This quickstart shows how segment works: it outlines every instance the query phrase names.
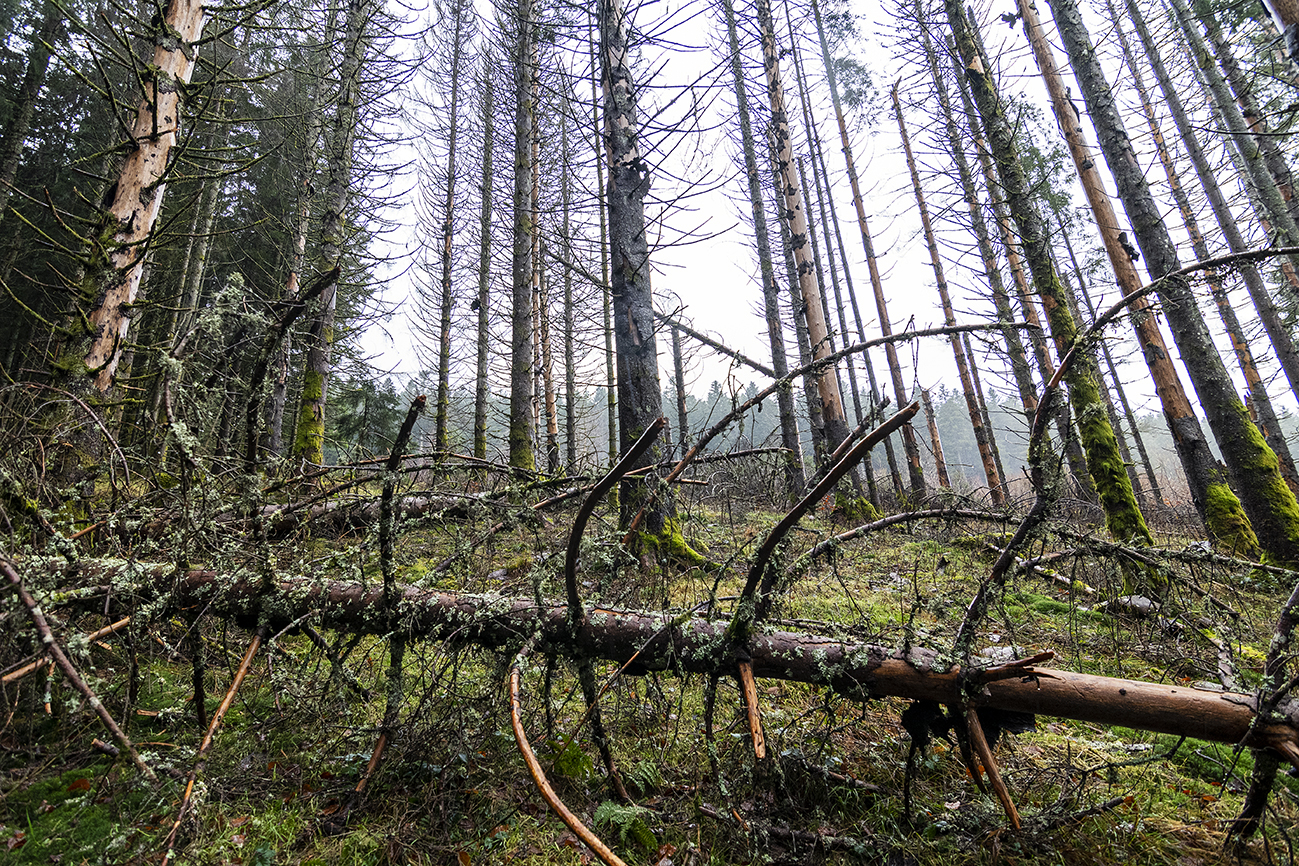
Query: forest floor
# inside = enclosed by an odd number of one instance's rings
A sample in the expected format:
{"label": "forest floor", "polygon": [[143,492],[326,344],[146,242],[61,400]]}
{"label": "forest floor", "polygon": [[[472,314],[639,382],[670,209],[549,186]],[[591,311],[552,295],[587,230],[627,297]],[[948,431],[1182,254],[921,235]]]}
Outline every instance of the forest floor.
{"label": "forest floor", "polygon": [[[1229,861],[1293,863],[1299,824],[1299,781],[1282,772],[1263,831],[1237,859],[1224,853],[1225,825],[1239,813],[1254,761],[1248,749],[1059,719],[1038,718],[1033,730],[1001,738],[997,760],[1024,822],[1014,831],[994,797],[977,789],[953,745],[939,738],[916,760],[908,809],[903,792],[911,740],[899,722],[905,700],[852,700],[822,687],[759,680],[768,760],[756,762],[735,681],[721,680],[712,741],[704,735],[705,678],[660,672],[617,677],[615,664],[596,663],[603,721],[634,804],[612,800],[572,663],[531,657],[523,675],[523,721],[560,798],[630,863],[1207,864]],[[179,833],[174,862],[188,864],[575,864],[595,861],[538,796],[510,732],[506,653],[433,642],[411,644],[405,658],[406,692],[398,734],[361,800],[348,812],[349,797],[368,762],[384,707],[387,642],[325,632],[342,658],[343,675],[304,634],[282,633],[258,655],[226,718],[201,775],[195,806]],[[92,645],[68,641],[88,679],[164,781],[156,792],[142,783],[130,762],[101,755],[90,743],[106,736],[79,696],[41,671],[4,686],[0,760],[0,859],[9,864],[158,863],[201,732],[193,703],[190,623],[176,616],[149,621]],[[978,636],[982,654],[998,660],[1054,649],[1053,666],[1074,671],[1216,689],[1225,646],[1242,690],[1256,686],[1277,611],[1290,589],[1257,572],[1207,564],[1179,566],[1162,611],[1144,616],[1104,608],[1125,590],[1113,562],[1087,553],[1053,561],[1059,577],[1017,573]],[[929,521],[885,530],[849,543],[790,587],[777,612],[785,629],[899,645],[949,648],[967,603],[994,558],[984,544],[1003,528],[994,523]],[[588,531],[582,569],[583,591],[602,606],[661,610],[726,612],[743,583],[746,559],[781,515],[722,493],[684,505],[684,535],[721,568],[642,569],[618,555],[613,515],[606,511]],[[415,523],[403,528],[397,552],[401,581],[448,590],[562,598],[561,559],[571,513],[505,531],[443,573],[434,566],[481,531],[482,523]],[[362,535],[299,541],[276,564],[375,575],[373,538]],[[227,687],[250,636],[232,623],[209,617],[198,626],[207,655],[208,710]],[[8,671],[37,647],[18,607],[5,610],[3,670]],[[793,554],[850,525],[823,513],[804,520],[786,547]],[[63,636],[94,630],[104,618],[67,612],[57,626]],[[1075,549],[1078,541],[1049,531],[1032,552]],[[1156,541],[1180,549],[1194,541],[1170,522]]]}

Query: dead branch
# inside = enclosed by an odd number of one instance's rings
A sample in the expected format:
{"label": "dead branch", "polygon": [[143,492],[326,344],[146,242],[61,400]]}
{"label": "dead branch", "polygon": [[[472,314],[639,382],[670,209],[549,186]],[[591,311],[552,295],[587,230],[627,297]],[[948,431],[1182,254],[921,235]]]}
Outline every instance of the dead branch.
{"label": "dead branch", "polygon": [[519,749],[531,777],[545,801],[577,837],[593,851],[608,866],[625,866],[624,862],[570,810],[559,798],[545,776],[544,771],[530,746],[522,724],[520,712],[520,665],[527,648],[516,656],[510,669],[508,681],[512,729]]}
{"label": "dead branch", "polygon": [[[50,659],[48,654],[42,654],[34,660],[0,677],[0,684],[7,684],[18,680],[48,663]],[[83,639],[88,643],[97,641],[119,630],[131,621],[131,617],[127,616],[118,621],[91,633],[84,635]]]}
{"label": "dead branch", "polygon": [[83,696],[122,749],[126,751],[141,774],[150,784],[157,785],[158,780],[152,769],[143,761],[127,734],[119,727],[97,696],[72,664],[58,643],[39,605],[27,589],[9,559],[0,556],[0,569],[18,594],[50,657],[69,681]]}

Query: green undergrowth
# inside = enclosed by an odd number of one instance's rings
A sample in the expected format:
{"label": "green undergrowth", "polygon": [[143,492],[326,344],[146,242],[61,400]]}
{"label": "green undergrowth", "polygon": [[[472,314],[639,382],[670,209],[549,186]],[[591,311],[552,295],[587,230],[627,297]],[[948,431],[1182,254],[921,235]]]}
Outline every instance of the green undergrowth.
{"label": "green undergrowth", "polygon": [[[911,740],[899,721],[909,703],[892,698],[861,703],[818,686],[770,680],[757,681],[768,759],[756,762],[739,692],[731,677],[718,682],[711,740],[705,735],[706,678],[659,671],[617,677],[613,663],[594,662],[602,723],[632,803],[621,803],[609,788],[574,662],[547,658],[542,647],[522,665],[522,725],[559,798],[630,863],[679,863],[1164,864],[1223,863],[1224,828],[1240,809],[1253,758],[1228,746],[1044,717],[1031,732],[1002,738],[997,760],[1025,824],[1012,832],[997,801],[975,787],[952,742],[937,737],[916,761],[909,814],[901,794]],[[339,668],[304,634],[288,632],[267,643],[226,717],[203,774],[194,814],[181,828],[177,862],[187,864],[584,864],[591,857],[539,797],[515,744],[504,687],[519,640],[494,652],[457,643],[412,642],[404,661],[405,695],[395,739],[362,799],[348,807],[378,736],[388,684],[387,643],[381,635],[356,639],[321,628]],[[44,712],[44,675],[27,677],[5,693],[14,713],[0,732],[0,839],[13,863],[155,863],[202,732],[194,715],[189,622],[166,616],[136,637],[136,694],[127,708],[130,651],[121,639],[81,649],[77,659],[114,714],[121,717],[164,782],[156,793],[140,783],[129,763],[93,751],[91,738],[108,739],[76,697],[56,684],[49,716]],[[1220,640],[1229,646],[1242,688],[1255,685],[1284,587],[1223,568],[1170,566],[1174,579],[1159,611],[1140,617],[1106,604],[1125,592],[1120,565],[1090,557],[1053,561],[1053,578],[1013,571],[976,634],[974,663],[992,664],[1047,649],[1066,670],[1207,687],[1217,679]],[[1003,539],[990,525],[927,523],[888,530],[841,546],[803,573],[788,575],[774,611],[778,627],[883,644],[949,650],[972,595],[996,556],[981,541]],[[729,499],[684,507],[673,534],[709,558],[706,568],[668,557],[650,572],[620,549],[615,515],[601,509],[582,541],[578,589],[591,605],[728,616],[752,555],[781,514]],[[403,527],[396,557],[400,580],[429,588],[523,597],[561,598],[566,514],[550,513],[546,523],[522,521],[479,543],[483,526],[446,523]],[[334,577],[378,582],[373,540],[360,535],[286,551],[279,566],[307,570],[324,562]],[[216,707],[250,635],[210,617],[202,621],[208,712]],[[1283,773],[1264,834],[1244,862],[1283,862],[1299,815],[1299,785]],[[787,538],[776,565],[786,570],[812,545],[853,525],[831,514],[811,516]],[[65,627],[88,631],[102,620],[68,613]],[[1025,555],[1067,548],[1070,542],[1047,536]],[[816,850],[784,830],[837,840]],[[1173,548],[1190,540],[1167,537],[1156,542]]]}

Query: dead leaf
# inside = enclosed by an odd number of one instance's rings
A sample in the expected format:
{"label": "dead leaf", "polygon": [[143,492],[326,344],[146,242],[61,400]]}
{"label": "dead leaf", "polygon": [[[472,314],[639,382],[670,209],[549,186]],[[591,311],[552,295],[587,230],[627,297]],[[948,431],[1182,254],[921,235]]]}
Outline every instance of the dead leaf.
{"label": "dead leaf", "polygon": [[468,852],[460,851],[456,853],[459,866],[471,866],[471,858]]}
{"label": "dead leaf", "polygon": [[236,834],[231,837],[231,843],[237,847],[241,847],[245,844],[246,840],[245,834]]}
{"label": "dead leaf", "polygon": [[16,849],[25,844],[26,838],[25,832],[19,831],[13,834],[10,838],[6,840],[6,848],[11,851]]}
{"label": "dead leaf", "polygon": [[251,820],[251,816],[244,816],[236,817],[229,822],[232,827],[239,827],[245,825]]}
{"label": "dead leaf", "polygon": [[67,790],[72,793],[76,793],[88,791],[92,787],[89,779],[82,778],[74,781],[68,786]]}
{"label": "dead leaf", "polygon": [[331,815],[338,811],[340,807],[340,803],[337,801],[332,801],[320,811],[320,815],[325,816]]}

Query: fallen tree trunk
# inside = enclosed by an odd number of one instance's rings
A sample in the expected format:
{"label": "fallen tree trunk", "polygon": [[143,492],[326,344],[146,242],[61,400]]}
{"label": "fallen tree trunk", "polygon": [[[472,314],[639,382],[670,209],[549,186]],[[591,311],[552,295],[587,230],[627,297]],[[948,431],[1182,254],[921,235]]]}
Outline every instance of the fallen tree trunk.
{"label": "fallen tree trunk", "polygon": [[[391,621],[383,603],[383,586],[307,578],[281,579],[268,590],[260,575],[220,575],[213,571],[193,570],[179,574],[169,567],[106,561],[67,566],[56,560],[29,560],[26,568],[57,569],[80,582],[108,579],[120,588],[123,578],[137,581],[136,598],[170,596],[174,608],[202,607],[208,614],[231,618],[249,629],[263,624],[273,631],[312,616],[324,627],[353,632],[387,634],[387,623],[395,620],[405,638],[445,640],[512,652],[535,633],[539,652],[625,663],[635,657],[639,669],[730,675],[735,669],[735,647],[727,637],[728,619],[588,607],[574,630],[564,601],[552,601],[539,608],[533,600],[400,587],[396,616]],[[1258,717],[1256,696],[1032,667],[1017,669],[1013,678],[984,681],[980,670],[962,671],[933,650],[914,646],[908,650],[768,628],[755,629],[748,646],[755,677],[824,685],[857,700],[889,696],[950,704],[965,703],[1223,742],[1272,748],[1299,767],[1299,700],[1284,701],[1266,718]]]}

